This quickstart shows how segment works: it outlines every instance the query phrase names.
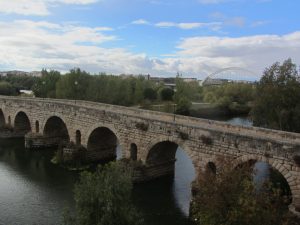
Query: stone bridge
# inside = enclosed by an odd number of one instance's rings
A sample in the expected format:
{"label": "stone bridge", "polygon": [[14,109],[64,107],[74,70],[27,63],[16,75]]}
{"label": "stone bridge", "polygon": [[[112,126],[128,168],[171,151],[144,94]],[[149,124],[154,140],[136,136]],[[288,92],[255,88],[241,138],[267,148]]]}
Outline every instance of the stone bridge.
{"label": "stone bridge", "polygon": [[218,170],[218,157],[229,157],[234,166],[254,160],[265,162],[281,173],[289,185],[292,193],[292,203],[289,207],[295,211],[300,209],[300,134],[253,127],[237,126],[221,122],[150,111],[104,104],[82,101],[12,97],[0,96],[0,125],[3,129],[1,135],[5,137],[14,136],[25,136],[25,146],[31,148],[53,146],[61,144],[65,145],[80,146],[85,149],[90,160],[96,161],[115,157],[117,144],[122,150],[122,157],[140,162],[148,169],[143,172],[145,179],[158,177],[174,172],[175,153],[179,145],[193,162],[196,173],[209,169]]}

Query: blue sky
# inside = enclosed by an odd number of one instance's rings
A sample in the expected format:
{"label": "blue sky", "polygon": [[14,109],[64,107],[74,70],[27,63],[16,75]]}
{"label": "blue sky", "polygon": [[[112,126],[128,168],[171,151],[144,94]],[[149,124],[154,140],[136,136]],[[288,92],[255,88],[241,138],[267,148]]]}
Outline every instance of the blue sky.
{"label": "blue sky", "polygon": [[0,0],[0,70],[7,70],[16,69],[29,71],[44,68],[66,71],[75,67],[79,67],[92,73],[104,72],[118,74],[124,73],[131,74],[150,74],[154,76],[173,76],[178,72],[184,76],[201,78],[219,69],[230,67],[239,67],[248,69],[260,75],[265,67],[269,66],[276,61],[282,61],[290,56],[298,65],[300,61],[300,17],[299,12],[300,2],[295,0],[127,0],[8,0]]}

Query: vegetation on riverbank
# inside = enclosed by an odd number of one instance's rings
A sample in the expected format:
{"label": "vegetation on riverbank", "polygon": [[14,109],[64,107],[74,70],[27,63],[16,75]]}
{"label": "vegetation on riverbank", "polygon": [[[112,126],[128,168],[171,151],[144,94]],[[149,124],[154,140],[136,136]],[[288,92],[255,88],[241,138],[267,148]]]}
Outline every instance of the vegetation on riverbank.
{"label": "vegetation on riverbank", "polygon": [[233,169],[229,160],[223,160],[219,162],[222,166],[218,167],[217,173],[209,168],[206,172],[200,175],[194,186],[193,193],[194,197],[191,206],[191,217],[198,225],[233,225],[237,224],[246,225],[260,224],[265,225],[294,225],[298,224],[298,218],[294,217],[288,210],[287,206],[290,202],[290,192],[281,190],[277,183],[272,183],[270,179],[259,185],[253,181],[253,167],[249,164]]}
{"label": "vegetation on riverbank", "polygon": [[257,86],[257,92],[251,114],[255,126],[260,126],[268,128],[290,131],[295,132],[300,132],[300,77],[297,70],[297,66],[289,59],[284,61],[282,65],[280,63],[276,63],[265,70],[263,75]]}
{"label": "vegetation on riverbank", "polygon": [[[98,75],[92,75],[79,69],[74,69],[62,76],[59,71],[42,71],[42,77],[15,76],[3,77],[1,78],[3,85],[0,85],[0,93],[10,95],[17,95],[17,90],[24,89],[28,89],[33,90],[36,97],[51,98],[59,98],[85,100],[119,105],[130,106],[140,105],[144,109],[152,109],[152,105],[163,105],[162,110],[175,112],[179,114],[188,115],[197,115],[197,110],[192,106],[192,102],[201,102],[210,103],[217,106],[215,109],[223,111],[227,114],[234,113],[244,113],[249,111],[248,102],[252,99],[251,85],[241,84],[228,84],[217,87],[200,87],[197,81],[188,82],[184,82],[179,73],[175,79],[176,91],[164,86],[164,83],[157,83],[148,79],[144,76],[115,76],[102,73]],[[198,114],[201,114],[201,109]],[[176,105],[175,109],[173,105]]]}
{"label": "vegetation on riverbank", "polygon": [[103,166],[99,166],[95,172],[86,172],[81,173],[79,182],[75,185],[74,194],[74,198],[76,205],[75,214],[73,217],[70,213],[66,213],[64,217],[64,225],[139,225],[144,223],[141,217],[137,210],[133,205],[131,196],[133,187],[130,170],[121,163],[114,162]]}
{"label": "vegetation on riverbank", "polygon": [[278,62],[266,69],[263,76],[259,82],[250,84],[244,83],[226,83],[216,86],[210,86],[200,87],[197,81],[185,82],[178,73],[175,79],[176,88],[175,91],[167,87],[163,84],[148,80],[146,76],[117,76],[104,74],[92,75],[79,69],[74,69],[62,76],[59,71],[42,71],[42,77],[16,76],[1,77],[0,82],[0,94],[12,95],[16,95],[18,90],[23,89],[32,89],[36,97],[60,98],[92,101],[127,106],[138,106],[145,109],[156,110],[198,117],[225,116],[247,115],[251,111],[250,115],[253,119],[255,125],[270,128],[296,132],[300,132],[300,79],[298,74],[296,65],[288,58],[281,66]]}

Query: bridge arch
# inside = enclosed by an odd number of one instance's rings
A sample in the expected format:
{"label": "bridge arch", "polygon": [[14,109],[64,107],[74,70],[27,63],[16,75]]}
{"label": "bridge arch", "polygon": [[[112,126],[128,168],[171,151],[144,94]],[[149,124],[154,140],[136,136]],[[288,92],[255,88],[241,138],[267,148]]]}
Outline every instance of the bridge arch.
{"label": "bridge arch", "polygon": [[244,78],[252,79],[255,78],[257,79],[258,78],[256,73],[248,69],[239,67],[226,67],[228,68],[223,68],[218,70],[213,73],[210,74],[204,78],[201,82],[201,84],[202,86],[206,84],[210,79],[214,79],[217,75],[219,75],[223,73],[229,72],[240,73],[238,74],[243,75]]}
{"label": "bridge arch", "polygon": [[209,161],[206,165],[206,172],[214,174],[218,173],[217,172],[217,168],[215,163],[210,161],[210,163]]}
{"label": "bridge arch", "polygon": [[[157,141],[153,144],[149,146],[145,160],[145,168],[144,173],[151,179],[166,177],[170,183],[172,188],[172,193],[174,198],[176,202],[177,207],[180,208],[185,215],[189,215],[189,204],[192,198],[192,185],[193,181],[197,178],[197,169],[195,165],[197,161],[193,155],[189,152],[188,147],[185,143],[181,142],[177,143],[176,140],[160,140],[162,141]],[[180,193],[184,193],[184,196],[178,194]]]}
{"label": "bridge arch", "polygon": [[5,117],[4,113],[2,109],[0,109],[0,127],[4,127],[6,123],[5,121]]}
{"label": "bridge arch", "polygon": [[95,161],[103,161],[112,160],[117,158],[117,148],[119,144],[122,151],[122,143],[120,137],[115,129],[111,126],[109,125],[99,124],[94,126],[93,127],[85,138],[86,138],[86,145],[88,157]]}
{"label": "bridge arch", "polygon": [[294,201],[294,197],[296,193],[300,193],[300,187],[298,183],[297,185],[297,180],[295,176],[291,173],[291,171],[287,169],[285,165],[278,160],[274,159],[271,159],[264,156],[254,155],[244,155],[240,157],[239,157],[235,160],[233,164],[233,168],[237,168],[238,166],[243,164],[250,163],[252,164],[256,162],[262,162],[266,163],[273,169],[280,173],[285,180],[289,186],[291,193],[292,200],[291,205]]}
{"label": "bridge arch", "polygon": [[80,130],[76,130],[75,135],[75,142],[77,146],[81,145],[81,131]]}
{"label": "bridge arch", "polygon": [[81,141],[83,146],[87,148],[88,150],[88,143],[91,136],[94,131],[99,128],[105,128],[109,130],[111,134],[112,134],[116,137],[117,143],[118,147],[119,146],[122,156],[124,155],[125,151],[124,152],[127,143],[123,137],[115,127],[113,124],[103,123],[94,123],[93,126],[90,127],[87,132],[82,133]]}
{"label": "bridge arch", "polygon": [[138,148],[136,144],[135,143],[131,143],[130,148],[130,159],[134,161],[138,160],[137,159],[138,152]]}
{"label": "bridge arch", "polygon": [[19,111],[15,114],[14,119],[14,131],[19,134],[24,135],[29,132],[31,131],[31,125],[30,120],[27,114],[23,111]]}
{"label": "bridge arch", "polygon": [[[141,157],[140,159],[144,162],[146,162],[148,156],[151,149],[157,144],[164,142],[170,142],[174,143],[179,147],[192,159],[194,165],[196,161],[192,156],[192,152],[190,148],[186,143],[186,142],[181,140],[177,138],[169,137],[165,138],[163,137],[159,137],[154,139],[144,147],[145,151],[139,156]],[[194,166],[196,166],[195,164]]]}
{"label": "bridge arch", "polygon": [[175,138],[171,138],[163,139],[165,138],[161,138],[157,140],[153,140],[146,148],[146,150],[142,156],[142,161],[147,165],[155,164],[157,165],[166,163],[166,165],[173,165],[172,169],[170,166],[169,171],[169,173],[174,173],[175,169],[176,153],[177,152],[179,147],[186,155],[191,161],[193,165],[194,172],[195,172],[197,177],[197,168],[198,158],[192,155],[192,152],[186,142],[180,140]]}
{"label": "bridge arch", "polygon": [[164,163],[170,161],[170,162],[173,161],[175,162],[175,156],[178,146],[179,145],[174,142],[168,141],[165,141],[157,143],[149,150],[146,160],[146,164],[159,164]]}
{"label": "bridge arch", "polygon": [[57,116],[50,116],[46,121],[43,128],[43,135],[48,138],[51,139],[52,144],[55,145],[60,145],[58,144],[66,145],[70,140],[70,138],[67,126],[65,122],[61,117]]}
{"label": "bridge arch", "polygon": [[39,133],[40,127],[39,122],[40,121],[36,120],[35,125],[35,132],[38,133]]}
{"label": "bridge arch", "polygon": [[8,125],[11,126],[11,116],[9,114],[8,119]]}

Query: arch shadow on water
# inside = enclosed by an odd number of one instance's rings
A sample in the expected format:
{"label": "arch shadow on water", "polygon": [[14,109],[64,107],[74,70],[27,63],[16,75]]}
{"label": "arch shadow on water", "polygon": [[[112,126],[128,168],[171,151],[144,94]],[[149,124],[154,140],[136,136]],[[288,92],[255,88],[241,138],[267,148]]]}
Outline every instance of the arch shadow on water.
{"label": "arch shadow on water", "polygon": [[0,224],[38,224],[42,225],[51,224],[60,224],[62,220],[62,211],[67,205],[70,207],[74,206],[72,188],[78,176],[75,172],[64,170],[50,162],[53,155],[54,149],[44,149],[41,151],[26,151],[24,148],[24,138],[7,140],[0,139],[0,181],[1,185],[0,192],[0,197],[1,201],[0,208]]}

